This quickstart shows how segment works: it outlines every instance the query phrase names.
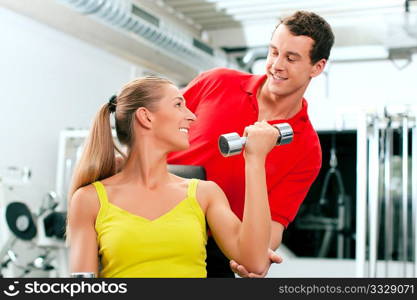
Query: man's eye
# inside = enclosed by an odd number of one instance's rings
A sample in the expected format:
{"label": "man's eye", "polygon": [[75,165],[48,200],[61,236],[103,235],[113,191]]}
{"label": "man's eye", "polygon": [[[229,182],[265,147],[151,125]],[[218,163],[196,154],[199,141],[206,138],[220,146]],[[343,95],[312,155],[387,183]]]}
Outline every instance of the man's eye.
{"label": "man's eye", "polygon": [[181,107],[181,104],[183,103],[179,102],[174,105],[177,107]]}

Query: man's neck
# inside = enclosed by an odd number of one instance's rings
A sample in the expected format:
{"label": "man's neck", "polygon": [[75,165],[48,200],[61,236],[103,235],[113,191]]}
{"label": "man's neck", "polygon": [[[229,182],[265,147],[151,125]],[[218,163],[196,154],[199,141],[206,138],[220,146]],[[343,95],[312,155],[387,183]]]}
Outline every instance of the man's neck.
{"label": "man's neck", "polygon": [[258,105],[259,109],[258,120],[272,120],[289,119],[296,115],[300,111],[302,107],[302,102],[305,89],[292,94],[282,96],[273,94],[268,92],[264,87],[266,80],[258,90],[257,97]]}

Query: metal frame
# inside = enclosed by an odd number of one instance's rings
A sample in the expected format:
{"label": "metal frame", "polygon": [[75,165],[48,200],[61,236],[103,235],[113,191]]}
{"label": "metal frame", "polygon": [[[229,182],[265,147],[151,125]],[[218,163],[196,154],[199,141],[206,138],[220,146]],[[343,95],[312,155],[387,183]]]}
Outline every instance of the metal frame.
{"label": "metal frame", "polygon": [[412,182],[412,231],[413,241],[412,241],[414,249],[413,257],[414,259],[413,277],[417,278],[417,124],[415,123],[412,129],[412,174],[411,178]]}
{"label": "metal frame", "polygon": [[[385,277],[399,276],[392,273],[394,242],[398,243],[400,254],[398,264],[403,277],[417,277],[417,131],[416,114],[411,113],[409,106],[405,111],[388,114],[386,108],[383,116],[376,113],[364,113],[359,117],[357,136],[357,203],[356,212],[357,216],[356,231],[356,277],[377,277],[384,273]],[[401,191],[400,208],[394,207],[393,198],[391,193],[392,185],[393,135],[395,129],[401,133]],[[380,221],[384,222],[384,260],[385,265],[384,272],[378,272],[377,266],[382,262],[378,262],[378,256]],[[411,194],[409,187],[410,170],[409,161],[409,146],[411,142]],[[394,224],[394,214],[400,215],[399,224]],[[399,227],[399,233],[394,235],[394,226]],[[412,210],[409,209],[410,195],[412,200]],[[379,217],[382,212],[386,213],[383,220]],[[407,253],[411,246],[412,256]],[[413,268],[412,274],[409,273],[411,264]],[[410,129],[412,133],[410,141],[409,135]],[[410,230],[413,238],[409,239]],[[413,222],[409,223],[410,215]]]}
{"label": "metal frame", "polygon": [[377,117],[372,120],[372,126],[370,132],[370,136],[368,152],[369,161],[368,178],[368,191],[369,235],[369,277],[376,277],[376,266],[378,245],[379,227],[379,171],[380,154],[379,139],[379,121]]}
{"label": "metal frame", "polygon": [[366,230],[367,226],[366,222],[367,206],[367,186],[368,154],[367,156],[368,143],[367,130],[368,132],[367,120],[367,116],[364,114],[359,116],[357,132],[357,183],[356,226],[356,277],[366,277],[367,275],[365,267],[367,258],[366,257]]}
{"label": "metal frame", "polygon": [[407,115],[403,115],[402,118],[402,211],[401,219],[402,237],[402,250],[403,272],[403,277],[407,277],[408,245],[408,194],[409,196],[408,189],[408,146],[409,142],[408,135],[409,124]]}
{"label": "metal frame", "polygon": [[385,270],[385,277],[390,273],[390,261],[392,260],[393,244],[393,204],[391,194],[391,186],[392,166],[393,144],[393,130],[390,126],[390,119],[387,128],[385,131],[385,140],[384,163],[384,210],[385,214],[384,223],[385,227],[384,229],[385,233],[384,248]]}

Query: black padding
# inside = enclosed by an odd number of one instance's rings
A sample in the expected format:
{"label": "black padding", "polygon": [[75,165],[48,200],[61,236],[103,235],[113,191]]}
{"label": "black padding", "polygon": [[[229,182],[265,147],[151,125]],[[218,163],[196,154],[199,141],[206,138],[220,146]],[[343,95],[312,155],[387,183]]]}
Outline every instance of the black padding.
{"label": "black padding", "polygon": [[168,164],[168,171],[178,176],[185,178],[190,178],[188,179],[194,178],[204,180],[206,180],[206,173],[204,167],[200,166],[184,165],[174,165],[170,164],[169,166]]}
{"label": "black padding", "polygon": [[45,235],[48,237],[55,237],[59,239],[64,239],[65,237],[66,221],[66,216],[67,214],[63,212],[52,212],[46,217],[45,218],[43,222],[44,224],[45,231]]}
{"label": "black padding", "polygon": [[[17,238],[25,240],[30,240],[34,238],[37,234],[37,230],[35,225],[30,211],[27,206],[23,203],[19,202],[13,202],[8,204],[6,208],[6,220],[8,225],[10,229]],[[28,227],[23,230],[19,229],[17,225],[17,219],[22,216],[26,217],[28,221]]]}

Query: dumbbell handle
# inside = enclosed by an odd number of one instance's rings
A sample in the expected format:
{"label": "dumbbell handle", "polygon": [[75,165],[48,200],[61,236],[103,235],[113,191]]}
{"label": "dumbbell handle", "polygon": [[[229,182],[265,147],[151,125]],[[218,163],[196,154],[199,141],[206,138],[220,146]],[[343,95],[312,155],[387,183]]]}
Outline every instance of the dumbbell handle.
{"label": "dumbbell handle", "polygon": [[[224,134],[219,137],[219,149],[223,156],[231,156],[240,153],[243,147],[246,143],[247,139],[246,137],[239,137],[237,133],[230,133],[228,134]],[[287,123],[281,123],[272,125],[278,130],[280,134],[277,140],[276,145],[282,145],[291,143],[293,139],[293,131],[291,126]]]}
{"label": "dumbbell handle", "polygon": [[[279,137],[278,137],[276,145],[283,145],[291,143],[294,135],[290,124],[286,123],[281,123],[279,124],[275,124],[271,126],[274,126],[279,132]],[[240,138],[243,147],[246,143],[247,137],[245,136]]]}

